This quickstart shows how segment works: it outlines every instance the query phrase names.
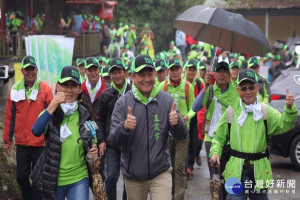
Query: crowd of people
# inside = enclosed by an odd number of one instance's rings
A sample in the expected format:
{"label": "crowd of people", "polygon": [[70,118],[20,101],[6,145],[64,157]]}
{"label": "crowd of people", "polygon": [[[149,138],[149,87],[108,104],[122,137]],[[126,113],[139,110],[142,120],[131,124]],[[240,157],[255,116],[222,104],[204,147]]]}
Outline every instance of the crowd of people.
{"label": "crowd of people", "polygon": [[[75,66],[64,66],[58,76],[54,97],[49,86],[37,79],[38,69],[34,57],[28,56],[23,57],[21,73],[25,76],[11,88],[7,99],[3,139],[6,152],[9,156],[13,139],[17,148],[17,180],[20,186],[23,199],[82,199],[89,199],[89,172],[85,156],[87,152],[94,156],[101,156],[101,166],[99,171],[104,181],[106,195],[108,200],[116,200],[117,183],[121,171],[124,178],[124,186],[123,199],[138,200],[150,198],[154,200],[167,199],[180,200],[184,198],[188,177],[193,178],[194,164],[202,165],[200,152],[204,141],[211,180],[215,167],[225,180],[235,177],[243,182],[262,180],[265,184],[254,184],[251,189],[254,193],[229,194],[221,187],[218,195],[218,199],[245,198],[248,194],[251,199],[267,199],[266,186],[265,182],[272,179],[272,173],[267,151],[268,141],[272,135],[282,134],[294,126],[297,115],[297,109],[294,103],[294,97],[286,90],[286,106],[283,114],[269,106],[271,93],[269,83],[277,78],[281,70],[295,66],[296,54],[288,51],[287,45],[282,52],[274,55],[269,53],[264,57],[259,57],[228,52],[205,43],[196,41],[178,30],[174,41],[170,41],[168,49],[155,54],[153,45],[154,33],[146,23],[138,42],[134,24],[126,25],[119,23],[117,27],[104,25],[103,32],[108,34],[102,44],[103,49],[107,49],[105,56],[82,58],[77,58]],[[86,129],[83,123],[88,120],[94,120],[98,126],[96,133],[95,145],[87,146],[82,141],[78,141]],[[91,23],[94,18],[88,15],[85,25],[80,21],[81,15],[76,13],[68,24],[75,33],[84,27],[88,30],[97,28]],[[261,75],[258,71],[265,66],[268,70],[268,78]],[[139,43],[141,47],[138,53],[135,46]]]}

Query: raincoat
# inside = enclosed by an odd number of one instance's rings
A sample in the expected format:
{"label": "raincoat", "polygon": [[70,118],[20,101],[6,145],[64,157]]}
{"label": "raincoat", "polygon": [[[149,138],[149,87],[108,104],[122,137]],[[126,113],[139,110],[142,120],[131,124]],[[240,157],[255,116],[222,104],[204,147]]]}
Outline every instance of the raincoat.
{"label": "raincoat", "polygon": [[[255,153],[264,152],[267,147],[267,142],[263,117],[257,122],[253,120],[253,113],[249,113],[242,127],[237,122],[242,110],[239,101],[236,101],[232,106],[234,113],[233,120],[231,124],[230,137],[230,145],[233,150],[246,153]],[[285,112],[281,114],[279,111],[267,105],[267,135],[270,136],[282,134],[288,131],[294,127],[297,117],[298,111],[294,103],[291,108],[285,107]],[[228,133],[227,111],[226,109],[213,134],[214,136],[210,152],[210,157],[216,154],[222,156],[222,148],[227,141]],[[267,188],[266,183],[269,181],[273,180],[270,162],[267,157],[265,157],[255,161],[250,161],[254,167],[254,176],[255,180],[264,181],[260,188],[256,187],[256,189],[262,189]],[[227,162],[225,170],[223,174],[224,179],[226,180],[231,177],[237,177],[240,181],[245,160],[244,159],[231,156],[229,161]],[[242,103],[243,107],[244,103]]]}

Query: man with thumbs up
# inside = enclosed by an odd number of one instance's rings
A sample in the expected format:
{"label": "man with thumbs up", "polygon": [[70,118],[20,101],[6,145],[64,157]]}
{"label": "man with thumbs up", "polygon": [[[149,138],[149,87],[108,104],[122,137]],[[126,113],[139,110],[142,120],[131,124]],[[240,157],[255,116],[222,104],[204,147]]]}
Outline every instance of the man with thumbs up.
{"label": "man with thumbs up", "polygon": [[269,153],[267,147],[268,141],[271,136],[285,133],[294,127],[296,120],[298,110],[294,103],[294,96],[290,94],[288,88],[286,91],[286,104],[284,113],[281,113],[268,105],[259,102],[257,95],[259,90],[258,79],[256,73],[251,69],[245,69],[239,73],[237,81],[238,84],[237,89],[240,98],[225,111],[216,128],[213,133],[214,137],[212,141],[212,145],[210,151],[210,162],[211,166],[217,165],[219,167],[223,147],[229,140],[230,144],[230,159],[227,163],[223,176],[225,180],[225,188],[232,179],[234,177],[240,180],[244,189],[237,192],[228,192],[227,199],[247,199],[247,195],[251,199],[267,199],[267,189],[273,179],[271,167],[269,160],[268,161]]}
{"label": "man with thumbs up", "polygon": [[128,92],[117,101],[112,114],[110,132],[108,138],[108,142],[115,147],[121,147],[121,170],[123,174],[128,199],[135,200],[146,200],[149,193],[152,200],[171,199],[172,181],[171,172],[172,172],[170,155],[168,147],[168,143],[169,132],[175,139],[183,139],[187,136],[188,129],[179,112],[176,104],[170,94],[159,90],[155,85],[155,71],[152,59],[147,55],[140,55],[135,58],[132,63],[132,69],[133,73],[130,78],[133,80],[132,91]]}

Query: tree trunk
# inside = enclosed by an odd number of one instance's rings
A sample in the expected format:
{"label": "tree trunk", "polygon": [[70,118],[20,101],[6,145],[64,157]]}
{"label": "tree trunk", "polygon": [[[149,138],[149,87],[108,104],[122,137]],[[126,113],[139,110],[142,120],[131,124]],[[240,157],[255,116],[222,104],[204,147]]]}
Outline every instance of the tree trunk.
{"label": "tree trunk", "polygon": [[59,27],[61,15],[61,13],[65,4],[65,0],[44,0],[45,4],[45,20],[42,29],[42,33],[45,34],[59,34]]}

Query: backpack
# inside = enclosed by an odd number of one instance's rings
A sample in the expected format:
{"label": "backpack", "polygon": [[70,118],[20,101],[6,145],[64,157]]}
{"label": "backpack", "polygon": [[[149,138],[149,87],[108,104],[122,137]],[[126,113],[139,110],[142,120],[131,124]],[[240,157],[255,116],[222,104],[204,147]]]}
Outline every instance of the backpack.
{"label": "backpack", "polygon": [[[185,90],[186,104],[188,107],[189,97],[189,84],[190,84],[187,80],[185,83]],[[168,80],[165,80],[164,91],[166,91],[167,93],[168,89]]]}

